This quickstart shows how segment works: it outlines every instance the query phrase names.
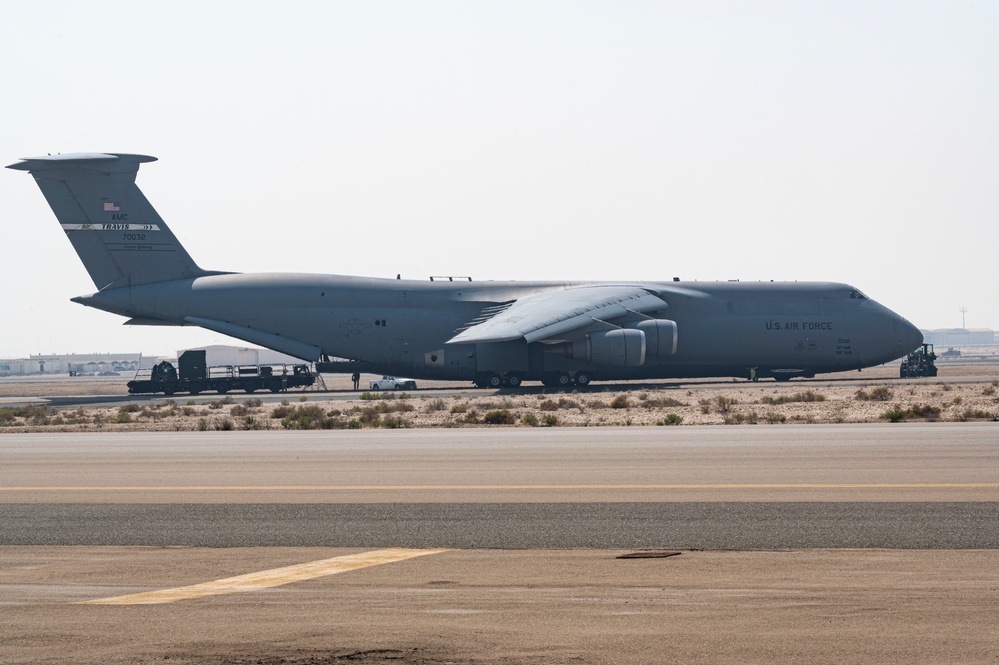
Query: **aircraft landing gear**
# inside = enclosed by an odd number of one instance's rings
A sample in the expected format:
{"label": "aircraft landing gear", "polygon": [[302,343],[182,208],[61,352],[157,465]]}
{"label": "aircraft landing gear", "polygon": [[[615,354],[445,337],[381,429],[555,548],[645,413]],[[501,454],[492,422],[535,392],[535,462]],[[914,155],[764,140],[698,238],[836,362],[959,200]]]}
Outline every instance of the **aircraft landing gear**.
{"label": "aircraft landing gear", "polygon": [[482,388],[492,388],[494,389],[499,388],[504,384],[503,379],[500,374],[492,373],[494,374],[482,374],[477,377],[474,382],[477,387]]}
{"label": "aircraft landing gear", "polygon": [[592,374],[588,371],[578,371],[571,375],[566,372],[554,372],[546,374],[542,377],[542,384],[547,387],[554,388],[567,388],[574,386],[584,387],[589,385],[592,380]]}
{"label": "aircraft landing gear", "polygon": [[554,373],[548,374],[542,378],[542,382],[546,387],[563,388],[570,386],[573,381],[569,374],[562,372],[558,372]]}
{"label": "aircraft landing gear", "polygon": [[477,387],[482,388],[495,388],[507,387],[516,388],[521,386],[522,382],[522,376],[512,373],[504,375],[497,373],[483,374],[476,378],[474,382]]}

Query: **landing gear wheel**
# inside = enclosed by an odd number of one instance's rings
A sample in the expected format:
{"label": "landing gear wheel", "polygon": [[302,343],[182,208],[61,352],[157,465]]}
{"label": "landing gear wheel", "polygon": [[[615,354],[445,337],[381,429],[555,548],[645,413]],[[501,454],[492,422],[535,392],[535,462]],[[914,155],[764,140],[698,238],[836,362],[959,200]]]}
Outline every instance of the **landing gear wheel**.
{"label": "landing gear wheel", "polygon": [[575,383],[580,386],[586,386],[590,383],[591,379],[590,375],[585,372],[578,372],[575,377]]}
{"label": "landing gear wheel", "polygon": [[498,374],[493,374],[486,378],[487,387],[494,388],[500,388],[503,383],[502,377]]}
{"label": "landing gear wheel", "polygon": [[506,377],[506,382],[509,387],[516,388],[520,386],[522,381],[521,377],[518,375],[512,374]]}
{"label": "landing gear wheel", "polygon": [[571,378],[567,373],[559,372],[554,373],[550,373],[543,376],[542,381],[543,385],[547,387],[558,388],[564,388],[569,386],[573,383]]}

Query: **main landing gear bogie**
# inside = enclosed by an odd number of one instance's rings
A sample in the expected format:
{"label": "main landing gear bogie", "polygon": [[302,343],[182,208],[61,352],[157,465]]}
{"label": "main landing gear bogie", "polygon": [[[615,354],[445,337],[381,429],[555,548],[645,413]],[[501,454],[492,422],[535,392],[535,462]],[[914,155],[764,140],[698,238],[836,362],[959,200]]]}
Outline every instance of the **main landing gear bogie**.
{"label": "main landing gear bogie", "polygon": [[560,372],[549,374],[542,378],[542,382],[546,387],[561,388],[567,388],[575,385],[582,387],[589,385],[592,380],[592,375],[588,372],[584,371],[580,371],[572,375],[565,372]]}
{"label": "main landing gear bogie", "polygon": [[[555,372],[546,374],[541,378],[541,382],[544,386],[552,388],[568,388],[573,386],[584,387],[588,386],[592,380],[592,375],[587,371],[579,371],[572,374],[565,372]],[[525,377],[516,373],[503,374],[499,373],[483,373],[474,380],[476,387],[485,389],[520,388]]]}
{"label": "main landing gear bogie", "polygon": [[477,378],[474,382],[477,387],[497,389],[504,387],[509,387],[516,388],[521,386],[523,378],[519,375],[514,373],[503,375],[496,373],[491,374],[484,374]]}

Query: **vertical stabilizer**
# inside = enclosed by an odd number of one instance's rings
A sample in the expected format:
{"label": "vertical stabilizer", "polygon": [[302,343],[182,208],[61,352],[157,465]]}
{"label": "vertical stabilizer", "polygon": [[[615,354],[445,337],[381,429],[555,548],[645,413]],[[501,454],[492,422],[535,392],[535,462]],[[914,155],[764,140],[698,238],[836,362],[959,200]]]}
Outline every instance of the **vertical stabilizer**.
{"label": "vertical stabilizer", "polygon": [[208,273],[197,266],[136,185],[135,180],[140,163],[154,161],[155,157],[127,154],[78,153],[29,158],[7,167],[31,173],[99,290],[200,276]]}

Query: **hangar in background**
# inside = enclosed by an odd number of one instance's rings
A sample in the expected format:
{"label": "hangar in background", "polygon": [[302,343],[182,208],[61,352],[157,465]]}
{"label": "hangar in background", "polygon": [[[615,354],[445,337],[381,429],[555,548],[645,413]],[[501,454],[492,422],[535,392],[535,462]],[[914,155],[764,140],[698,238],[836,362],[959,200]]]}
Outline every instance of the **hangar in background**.
{"label": "hangar in background", "polygon": [[[0,376],[47,375],[67,375],[96,376],[133,375],[138,369],[149,369],[164,359],[176,365],[178,355],[188,349],[181,349],[173,356],[158,356],[135,353],[75,354],[54,354],[32,355],[27,358],[0,359]],[[213,345],[199,348],[206,350],[206,361],[209,366],[276,364],[296,364],[302,362],[294,358],[268,349],[241,346]]]}
{"label": "hangar in background", "polygon": [[952,328],[950,329],[921,330],[924,337],[924,342],[939,347],[982,346],[996,345],[996,332],[991,329],[978,328],[980,329]]}

